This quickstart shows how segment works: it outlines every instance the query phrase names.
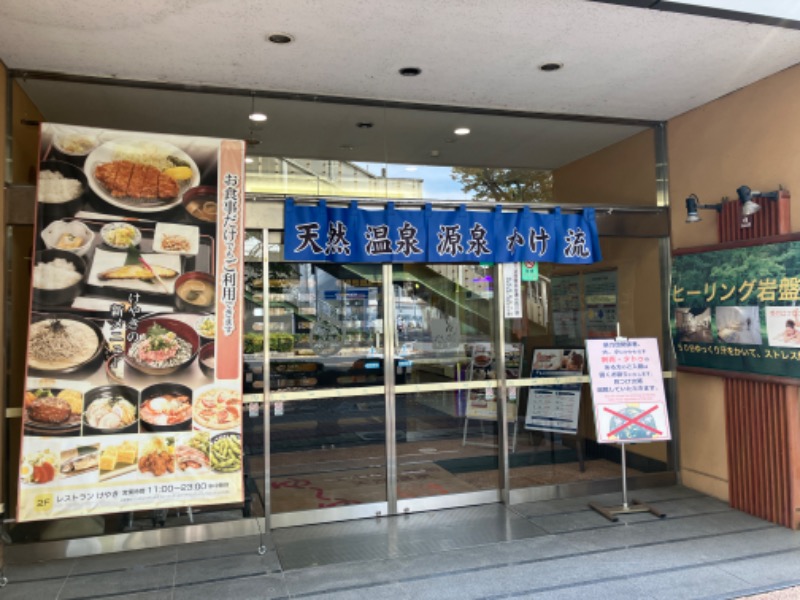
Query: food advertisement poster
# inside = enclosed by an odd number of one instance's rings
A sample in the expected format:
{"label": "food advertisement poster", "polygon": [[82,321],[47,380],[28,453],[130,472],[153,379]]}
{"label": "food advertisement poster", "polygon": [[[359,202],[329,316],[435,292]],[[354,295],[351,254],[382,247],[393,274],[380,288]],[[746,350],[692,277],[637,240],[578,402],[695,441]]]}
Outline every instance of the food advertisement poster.
{"label": "food advertisement poster", "polygon": [[[492,387],[468,389],[466,411],[466,418],[472,419],[496,421],[498,413],[496,389]],[[496,363],[492,343],[476,343],[471,346],[471,358],[467,375],[469,381],[497,380]],[[522,355],[522,344],[505,344],[505,367],[507,379],[518,379],[520,375],[520,363]],[[507,401],[507,422],[515,422],[518,410],[518,388],[509,386]]]}
{"label": "food advertisement poster", "polygon": [[682,254],[673,257],[671,297],[671,320],[673,341],[679,367],[690,367],[794,378],[800,377],[797,366],[800,359],[800,240],[744,247]]}
{"label": "food advertisement poster", "polygon": [[625,339],[620,338],[613,340],[587,340],[586,345],[594,408],[597,442],[602,443],[650,442],[671,440],[671,435],[663,383],[663,375],[657,340],[653,338]]}
{"label": "food advertisement poster", "polygon": [[[525,422],[525,429],[532,430],[572,434],[577,434],[582,384],[577,383],[543,386],[533,386],[529,388]],[[581,348],[566,349],[560,348],[534,349],[531,373],[531,378],[548,377],[560,377],[583,374],[585,362],[585,351]]]}
{"label": "food advertisement poster", "polygon": [[43,124],[40,137],[35,232],[19,488],[18,521],[27,521],[162,508],[234,503],[243,501],[243,464],[241,366],[244,179],[244,143],[236,141]]}

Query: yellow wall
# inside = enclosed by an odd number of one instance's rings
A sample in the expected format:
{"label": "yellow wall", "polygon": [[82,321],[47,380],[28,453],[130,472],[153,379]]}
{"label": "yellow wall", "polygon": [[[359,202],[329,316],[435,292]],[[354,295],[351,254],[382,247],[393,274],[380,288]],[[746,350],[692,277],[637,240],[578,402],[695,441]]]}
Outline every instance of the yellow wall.
{"label": "yellow wall", "polygon": [[[703,222],[689,225],[685,223],[685,197],[694,192],[704,204],[717,203],[724,196],[735,198],[737,188],[744,183],[754,190],[771,191],[782,185],[796,196],[800,195],[800,66],[795,66],[727,96],[670,120],[667,129],[669,153],[670,194],[672,206],[672,243],[674,249],[716,243],[716,216],[713,211],[700,211]],[[792,231],[800,231],[800,211],[796,210],[792,216]]]}
{"label": "yellow wall", "polygon": [[728,474],[726,448],[723,379],[718,377],[712,377],[683,373],[679,373],[677,380],[678,414],[680,441],[680,460],[682,481],[685,485],[721,499],[728,499]]}
{"label": "yellow wall", "polygon": [[[554,197],[560,203],[656,206],[656,193],[655,139],[652,131],[648,130],[554,171]],[[621,335],[628,337],[657,337],[664,344],[662,333],[662,303],[659,252],[659,242],[654,239],[601,237],[603,260],[595,270],[618,269],[618,311]],[[667,460],[667,443],[634,445],[630,448],[631,452],[663,461]],[[594,440],[593,417],[590,398],[584,397],[581,408],[582,434]]]}
{"label": "yellow wall", "polygon": [[[706,204],[717,203],[724,196],[735,198],[737,188],[743,183],[760,192],[776,190],[781,185],[800,197],[800,113],[797,100],[800,96],[800,66],[796,66],[671,120],[667,123],[671,233],[672,249],[717,243],[716,216],[713,211],[701,211],[703,222],[686,225],[685,198],[693,192]],[[677,378],[677,419],[679,423],[681,479],[688,486],[721,499],[728,499],[728,485],[723,378],[680,373]],[[640,134],[555,171],[554,186],[559,202],[655,204],[655,175],[652,133]],[[620,298],[624,335],[642,335],[639,323],[647,320],[650,313],[638,298],[640,288],[658,285],[646,268],[637,268],[633,293],[635,302],[626,308],[624,296]],[[633,334],[625,332],[625,319],[635,319],[637,331]],[[792,215],[792,231],[800,231],[800,210]],[[652,259],[641,255],[642,265],[652,264]],[[621,276],[620,290],[627,286]],[[643,312],[629,316],[641,308]]]}
{"label": "yellow wall", "polygon": [[[10,340],[8,361],[9,365],[9,381],[7,405],[11,407],[21,407],[25,381],[25,364],[27,337],[27,317],[29,306],[33,227],[29,225],[22,226],[16,225],[13,230],[8,250],[11,258],[10,275],[6,285],[11,304],[14,308],[14,317],[8,324]],[[39,123],[43,116],[17,83],[13,83],[11,89],[11,133],[12,137],[11,156],[12,163],[11,182],[15,184],[35,184],[38,155]],[[7,465],[10,471],[9,481],[16,480],[20,446],[21,418],[10,421]],[[8,492],[8,506],[16,506],[16,488],[12,485]]]}
{"label": "yellow wall", "polygon": [[[658,239],[650,238],[605,238],[600,239],[603,260],[599,268],[616,268],[618,292],[617,304],[621,335],[627,337],[655,337],[661,341],[662,356],[664,349],[663,339],[661,282]],[[637,444],[630,447],[630,452],[667,462],[667,443]]]}
{"label": "yellow wall", "polygon": [[[7,126],[7,83],[8,77],[7,70],[4,64],[0,60],[0,170],[0,178],[4,183],[6,180],[6,160]],[[4,198],[0,198],[0,202],[4,202]]]}
{"label": "yellow wall", "polygon": [[[700,211],[703,222],[687,225],[684,200],[689,193],[696,193],[703,204],[717,203],[724,196],[736,198],[735,190],[743,183],[759,191],[773,191],[782,185],[795,195],[795,208],[800,189],[800,66],[796,66],[708,104],[670,120],[667,127],[669,158],[672,240],[673,249],[717,243],[716,216],[713,211]],[[728,478],[722,378],[680,373],[677,380],[681,443],[681,474],[686,485],[723,499],[728,499]],[[800,211],[795,209],[792,216],[792,231],[800,231]]]}
{"label": "yellow wall", "polygon": [[594,154],[564,166],[554,171],[554,199],[560,203],[655,206],[656,202],[655,158],[654,134],[652,130],[647,130]]}
{"label": "yellow wall", "polygon": [[[18,84],[14,81],[12,88],[12,178],[13,184],[35,184],[39,142],[39,124],[44,117]],[[9,283],[11,302],[17,315],[25,315],[28,311],[30,296],[30,275],[31,271],[30,258],[32,254],[33,230],[32,226],[14,226],[12,238],[13,242],[12,255],[13,266]],[[10,324],[10,377],[9,406],[20,405],[23,391],[27,335],[27,318],[16,318]]]}
{"label": "yellow wall", "polygon": [[[6,66],[0,60],[0,179],[4,184],[6,180],[6,145],[7,131],[6,127],[7,119],[7,84],[8,76]],[[0,265],[4,265],[0,270],[0,293],[5,300],[5,274],[6,254],[5,243],[0,239]],[[0,361],[0,410],[4,411],[6,402],[5,393],[6,387],[5,380],[5,356]],[[5,479],[5,460],[0,460],[0,502],[5,498],[3,483]],[[0,230],[5,231],[5,196],[4,191],[0,195],[0,219],[2,227]],[[7,446],[5,438],[5,426],[0,424],[0,456],[5,456],[4,450]],[[0,310],[0,333],[5,331],[4,310]],[[4,415],[0,415],[0,423],[5,423]]]}
{"label": "yellow wall", "polygon": [[36,184],[36,170],[39,142],[39,124],[44,117],[18,84],[14,82],[12,86],[12,136],[13,184]]}

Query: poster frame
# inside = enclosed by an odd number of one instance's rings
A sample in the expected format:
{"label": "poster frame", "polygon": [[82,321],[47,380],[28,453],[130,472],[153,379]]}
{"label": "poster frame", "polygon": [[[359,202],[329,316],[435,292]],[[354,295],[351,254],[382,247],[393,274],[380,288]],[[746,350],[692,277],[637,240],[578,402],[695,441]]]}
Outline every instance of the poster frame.
{"label": "poster frame", "polygon": [[[784,243],[800,242],[800,232],[763,237],[755,239],[741,240],[675,249],[671,253],[673,266],[675,258],[688,255],[693,255],[721,251],[772,245]],[[798,378],[781,375],[723,369],[706,366],[685,365],[676,360],[675,365],[675,371],[680,372],[719,377],[740,379],[757,382],[772,383],[797,386]],[[668,310],[670,314],[674,305],[672,301],[672,283],[674,271],[670,271],[670,292]],[[674,352],[676,343],[675,332],[670,324],[670,350]],[[672,320],[672,314],[668,315]]]}
{"label": "poster frame", "polygon": [[[586,340],[586,354],[589,373],[597,444],[619,444],[664,442],[672,440],[672,429],[663,378],[663,372],[658,339],[654,337],[640,338],[617,337],[616,339],[596,339]],[[614,376],[631,378],[641,374],[644,381],[636,382],[627,380],[618,384],[615,380],[611,385],[621,385],[623,389],[600,388],[600,381],[607,371],[595,367],[605,362],[600,346],[604,344],[612,344],[630,349],[620,351],[626,355],[625,360],[632,359],[631,363],[622,367],[632,371],[619,373]],[[611,433],[622,432],[630,427],[663,435],[643,435],[631,438],[614,437]],[[642,368],[646,373],[636,373],[637,356],[632,355],[636,346],[642,350],[634,352],[642,355],[643,362],[651,362],[651,369]],[[612,416],[608,422],[601,416],[601,407]],[[638,393],[644,394],[651,391],[651,397],[640,399],[633,397]],[[649,383],[653,384],[652,390],[639,391],[643,385]],[[616,354],[610,362],[616,363]],[[663,430],[656,430],[655,426],[661,426]],[[599,402],[598,395],[602,395],[603,400]],[[633,384],[633,389],[624,387]],[[643,404],[650,407],[639,407]]]}
{"label": "poster frame", "polygon": [[[200,364],[203,347],[222,357],[241,347],[243,299],[241,269],[245,203],[244,143],[238,140],[47,123],[40,129],[32,271],[55,256],[80,267],[82,278],[74,294],[46,302],[32,276],[28,322],[23,432],[20,438],[20,472],[16,510],[18,522],[113,514],[139,510],[231,504],[245,502],[241,360],[216,360],[210,371]],[[180,167],[191,173],[191,179],[174,179],[176,198],[152,211],[156,196],[126,194],[128,207],[111,201],[111,184],[101,179],[100,166],[133,162],[158,173],[159,191],[168,166],[155,167],[151,164],[153,148],[180,161]],[[63,322],[87,323],[97,336],[96,356],[63,370],[58,362],[39,369],[30,359],[31,325],[41,321],[53,330]],[[149,326],[157,326],[191,346],[191,356],[182,364],[152,373],[155,368],[133,368],[128,351],[150,334]],[[146,402],[163,400],[165,386],[189,397],[188,420],[172,425],[142,418]],[[201,309],[192,310],[177,299],[178,282],[184,274],[196,280],[209,279],[213,293]],[[70,200],[39,202],[43,173],[52,179],[54,170],[65,179],[77,179],[81,191]],[[102,275],[94,275],[107,286],[91,284],[92,274],[130,268],[140,264],[151,273],[149,288],[160,285],[158,292],[129,283],[113,286]],[[238,411],[238,419],[205,427],[196,410],[200,397],[220,399],[226,393],[225,406]],[[207,464],[183,472],[177,452],[201,431],[208,441],[205,457]],[[68,402],[66,428],[32,419],[31,404],[45,395],[59,411]],[[133,424],[118,427],[90,422],[88,410],[98,403],[123,407],[125,424],[133,412]],[[216,204],[214,219],[196,219],[188,207],[190,189],[197,199],[203,181],[207,201]],[[59,134],[97,141],[87,152],[72,157],[56,146]],[[217,441],[238,454],[238,469],[231,463],[217,469],[210,451]],[[171,454],[171,469],[145,465],[141,461],[158,440],[159,455]],[[135,236],[116,246],[106,234],[106,227],[128,226]],[[161,280],[152,257],[162,262],[171,257],[181,266]],[[78,226],[81,246],[53,246],[53,240],[61,241]],[[199,323],[214,314],[213,334],[202,336]],[[230,489],[209,497],[210,482]],[[48,240],[44,234],[56,223],[61,235]],[[167,237],[182,240],[179,249],[167,246]],[[120,150],[147,158],[119,158]],[[108,256],[114,256],[114,264],[97,267]],[[63,469],[74,464],[74,473]]]}
{"label": "poster frame", "polygon": [[[583,394],[583,383],[576,384],[555,384],[551,386],[528,386],[526,409],[523,425],[527,431],[537,431],[580,436],[580,407]],[[563,377],[573,375],[584,375],[586,371],[586,352],[585,348],[572,345],[545,345],[534,348],[532,354],[530,378]],[[532,408],[531,398],[533,393],[539,388],[549,390],[570,391],[577,396],[574,400],[574,407],[571,421],[574,425],[574,429],[565,430],[528,425],[528,421],[531,417],[530,413]],[[538,351],[558,351],[562,352],[561,362],[568,360],[572,353],[579,353],[583,361],[580,370],[569,370],[565,368],[551,369],[535,369],[536,355]]]}

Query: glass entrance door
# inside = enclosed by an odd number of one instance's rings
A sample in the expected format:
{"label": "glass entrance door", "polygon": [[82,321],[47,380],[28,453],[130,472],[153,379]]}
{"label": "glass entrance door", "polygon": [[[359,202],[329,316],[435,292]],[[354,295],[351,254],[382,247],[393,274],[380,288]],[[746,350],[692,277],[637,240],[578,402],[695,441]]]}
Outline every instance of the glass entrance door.
{"label": "glass entrance door", "polygon": [[254,323],[265,322],[264,355],[254,355],[247,365],[251,381],[264,386],[269,414],[266,494],[269,498],[271,527],[277,527],[498,501],[500,497],[499,447],[504,427],[498,427],[499,379],[495,360],[496,304],[492,266],[380,265],[282,262],[281,244],[275,244],[260,277],[251,277],[248,285],[256,300],[262,300],[266,318],[253,314]]}
{"label": "glass entrance door", "polygon": [[386,514],[387,492],[385,361],[383,301],[380,266],[284,263],[271,262],[261,282],[268,318],[269,330],[264,343],[268,361],[264,382],[269,381],[270,431],[269,493],[273,525]]}
{"label": "glass entrance door", "polygon": [[397,446],[397,491],[399,512],[459,504],[498,501],[500,486],[498,456],[499,437],[502,431],[497,425],[498,376],[494,350],[496,310],[493,268],[474,265],[436,265],[409,264],[392,266],[392,279],[397,341],[395,351],[405,377],[395,387],[395,402],[398,425]]}

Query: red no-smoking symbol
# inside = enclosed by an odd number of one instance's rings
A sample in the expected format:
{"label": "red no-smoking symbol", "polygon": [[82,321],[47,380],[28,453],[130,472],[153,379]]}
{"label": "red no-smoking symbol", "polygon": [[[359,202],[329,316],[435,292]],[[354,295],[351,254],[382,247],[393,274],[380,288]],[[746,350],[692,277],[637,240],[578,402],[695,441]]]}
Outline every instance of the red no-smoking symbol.
{"label": "red no-smoking symbol", "polygon": [[657,405],[633,417],[625,415],[604,406],[605,411],[617,417],[624,422],[616,428],[608,432],[607,436],[610,437],[631,426],[637,425],[656,434],[660,435],[662,432],[642,422],[645,417],[656,410],[658,407]]}

